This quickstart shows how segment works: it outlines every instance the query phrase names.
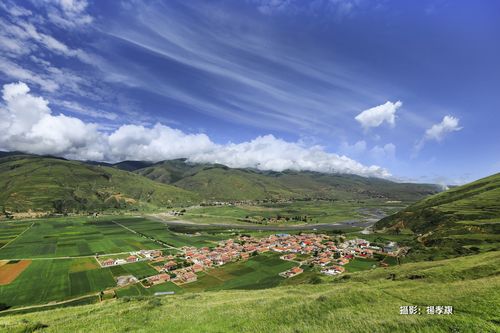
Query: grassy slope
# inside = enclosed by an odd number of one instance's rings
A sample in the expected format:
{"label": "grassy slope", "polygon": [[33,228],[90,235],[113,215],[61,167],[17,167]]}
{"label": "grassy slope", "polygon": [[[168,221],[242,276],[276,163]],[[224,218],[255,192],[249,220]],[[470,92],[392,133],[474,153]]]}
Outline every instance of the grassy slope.
{"label": "grassy slope", "polygon": [[326,174],[311,172],[295,172],[291,171],[279,172],[264,172],[247,169],[233,169],[222,165],[196,164],[187,163],[183,160],[172,160],[158,163],[142,169],[135,170],[135,172],[157,181],[178,186],[182,188],[200,193],[203,197],[208,199],[233,200],[277,198],[322,198],[345,199],[363,199],[380,197],[389,199],[414,201],[437,191],[436,186],[423,184],[403,184],[375,178],[368,178],[352,175],[344,175]]}
{"label": "grassy slope", "polygon": [[409,244],[416,259],[431,259],[442,258],[452,255],[461,255],[500,249],[500,174],[496,174],[462,186],[457,187],[422,200],[393,215],[387,217],[376,223],[376,228],[383,229],[387,232],[411,229],[416,235],[413,243]]}
{"label": "grassy slope", "polygon": [[[110,301],[99,304],[20,315],[14,315],[0,318],[0,330],[19,332],[42,325],[47,326],[44,332],[159,332],[388,332],[498,332],[500,320],[496,305],[500,302],[498,290],[500,286],[500,252],[490,253],[435,262],[407,264],[397,267],[350,274],[350,279],[342,278],[328,284],[295,286],[251,291],[225,291],[178,295],[170,297]],[[426,315],[424,307],[428,305],[450,305],[454,307],[454,315]],[[398,314],[401,305],[419,305],[423,315],[406,316]],[[395,274],[395,280],[387,279],[390,273]]]}
{"label": "grassy slope", "polygon": [[73,211],[112,208],[138,208],[162,206],[173,204],[185,203],[196,200],[197,195],[175,187],[155,182],[139,175],[108,167],[94,166],[79,162],[60,159],[23,155],[5,157],[0,159],[0,210],[17,211],[21,212],[30,210],[51,211]]}
{"label": "grassy slope", "polygon": [[377,228],[406,228],[425,235],[421,239],[424,244],[429,245],[457,244],[461,246],[493,248],[497,248],[500,241],[500,173],[459,187],[454,188],[424,199],[393,215],[380,220],[376,225]]}

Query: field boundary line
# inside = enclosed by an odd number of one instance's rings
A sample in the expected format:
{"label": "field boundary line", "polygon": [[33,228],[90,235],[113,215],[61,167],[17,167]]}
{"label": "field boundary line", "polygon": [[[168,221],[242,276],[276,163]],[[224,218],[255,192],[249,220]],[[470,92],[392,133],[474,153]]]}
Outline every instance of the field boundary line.
{"label": "field boundary line", "polygon": [[23,234],[31,228],[35,223],[34,221],[33,223],[24,230],[14,238],[7,243],[5,244],[1,247],[0,246],[0,250],[6,247],[14,241]]}
{"label": "field boundary line", "polygon": [[59,305],[63,304],[68,303],[82,299],[94,296],[99,296],[99,292],[94,294],[89,294],[70,299],[66,300],[53,302],[42,304],[33,305],[24,307],[8,309],[1,311],[0,310],[0,315],[6,313],[19,311],[31,309],[47,307]]}
{"label": "field boundary line", "polygon": [[157,239],[152,236],[151,236],[144,234],[138,232],[113,220],[112,221],[112,222],[121,227],[139,236],[143,237],[147,237],[152,241],[163,246],[180,251],[180,249],[168,244],[167,243]]}
{"label": "field boundary line", "polygon": [[[43,257],[23,258],[0,258],[0,260],[60,260],[75,259],[92,258],[96,258],[95,253],[94,255],[74,256],[49,257]],[[124,254],[130,253],[132,251],[123,251],[125,252],[111,253],[99,254],[99,256],[110,256]],[[162,250],[165,248],[158,248],[156,249],[152,249],[155,250]]]}

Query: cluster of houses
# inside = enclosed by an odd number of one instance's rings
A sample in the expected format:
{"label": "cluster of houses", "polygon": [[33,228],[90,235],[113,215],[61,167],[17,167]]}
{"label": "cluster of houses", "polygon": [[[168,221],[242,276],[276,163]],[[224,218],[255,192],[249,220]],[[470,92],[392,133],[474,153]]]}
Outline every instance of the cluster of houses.
{"label": "cluster of houses", "polygon": [[279,275],[285,278],[288,278],[293,277],[297,275],[302,273],[303,271],[303,269],[299,267],[294,267],[284,272],[279,273]]}
{"label": "cluster of houses", "polygon": [[145,260],[151,261],[158,274],[145,278],[141,283],[146,287],[170,281],[177,284],[183,284],[197,281],[197,273],[238,260],[246,260],[252,256],[267,252],[281,253],[280,259],[295,262],[299,265],[279,274],[286,279],[303,273],[302,265],[307,265],[319,268],[322,273],[328,275],[336,275],[345,272],[344,265],[348,264],[353,258],[371,258],[376,253],[382,253],[386,255],[396,255],[399,250],[397,243],[392,242],[382,247],[372,245],[369,241],[362,239],[355,239],[347,240],[342,237],[333,237],[323,234],[301,234],[297,235],[281,234],[277,234],[261,238],[245,235],[237,238],[220,241],[216,247],[210,248],[182,247],[180,253],[175,255],[163,255],[161,251],[155,250],[144,250],[132,252],[125,258],[112,258],[100,259],[96,257],[102,267],[118,265]]}
{"label": "cluster of houses", "polygon": [[[297,235],[277,234],[262,238],[247,236],[241,236],[236,239],[230,239],[219,242],[216,248],[202,247],[203,248],[187,247],[182,248],[182,258],[188,266],[180,267],[178,263],[172,259],[176,258],[171,256],[169,261],[157,269],[161,272],[168,272],[174,276],[173,281],[179,283],[185,283],[196,281],[196,273],[212,267],[220,266],[233,261],[244,260],[261,253],[269,252],[284,253],[280,258],[284,260],[296,261],[300,267],[295,267],[288,271],[280,273],[283,277],[291,277],[302,273],[301,265],[306,264],[320,267],[323,274],[330,275],[342,274],[345,270],[344,265],[354,258],[372,258],[374,253],[390,253],[397,250],[397,244],[391,242],[388,247],[383,248],[371,245],[369,241],[362,239],[344,240],[340,241],[324,234],[303,234]],[[302,255],[303,260],[296,260],[298,254]]]}
{"label": "cluster of houses", "polygon": [[130,252],[129,255],[123,258],[117,258],[109,257],[101,258],[96,254],[96,258],[99,263],[102,267],[108,267],[141,261],[149,260],[160,257],[162,256],[162,252],[158,250],[142,250],[138,251]]}

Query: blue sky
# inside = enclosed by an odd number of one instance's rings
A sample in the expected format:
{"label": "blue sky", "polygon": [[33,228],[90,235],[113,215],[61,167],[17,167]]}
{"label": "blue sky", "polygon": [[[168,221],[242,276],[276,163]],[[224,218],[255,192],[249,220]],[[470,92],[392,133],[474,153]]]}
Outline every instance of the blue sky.
{"label": "blue sky", "polygon": [[500,5],[497,1],[277,0],[233,1],[80,1],[72,0],[34,1],[3,1],[0,7],[0,83],[4,88],[0,122],[0,149],[54,154],[72,158],[105,160],[136,159],[157,160],[182,157],[201,162],[220,162],[231,166],[278,170],[287,169],[345,172],[423,182],[462,183],[500,171],[500,102],[497,96],[500,89]]}

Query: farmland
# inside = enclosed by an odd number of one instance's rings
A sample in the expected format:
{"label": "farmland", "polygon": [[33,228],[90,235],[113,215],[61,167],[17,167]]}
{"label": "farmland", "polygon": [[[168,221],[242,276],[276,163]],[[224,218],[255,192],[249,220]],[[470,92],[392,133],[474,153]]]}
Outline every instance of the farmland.
{"label": "farmland", "polygon": [[33,260],[30,264],[18,277],[8,284],[4,285],[0,285],[0,298],[5,305],[12,306],[16,306],[47,303],[53,301],[59,301],[99,291],[115,285],[114,279],[110,269],[87,269],[89,260],[85,258],[83,259],[67,259]]}
{"label": "farmland", "polygon": [[196,282],[184,285],[183,289],[190,291],[224,290],[227,289],[260,289],[273,287],[279,285],[284,279],[277,274],[297,265],[296,263],[284,261],[280,259],[278,254],[263,254],[252,258],[247,261],[242,261],[231,263],[220,268],[209,270],[207,273],[203,273]]}
{"label": "farmland", "polygon": [[11,242],[19,235],[25,231],[33,223],[29,221],[19,221],[17,222],[0,222],[0,249],[6,246]]}
{"label": "farmland", "polygon": [[208,246],[213,246],[216,241],[228,238],[227,233],[222,232],[220,233],[199,233],[201,232],[186,234],[188,233],[175,233],[171,231],[162,223],[141,218],[125,218],[120,220],[120,224],[129,228],[130,228],[139,233],[154,238],[174,247],[191,246],[199,247]]}
{"label": "farmland", "polygon": [[385,201],[372,199],[363,201],[324,201],[320,200],[310,201],[300,201],[277,203],[264,203],[257,205],[238,205],[198,207],[189,209],[179,218],[198,223],[222,223],[241,224],[252,223],[256,224],[295,225],[329,223],[339,223],[354,220],[361,220],[391,213],[403,207],[401,203],[386,203]]}
{"label": "farmland", "polygon": [[[11,258],[17,258],[70,257],[130,251],[142,249],[150,249],[159,248],[158,244],[134,234],[116,225],[109,219],[102,219],[96,220],[85,217],[81,218],[57,218],[36,220],[28,230],[12,242],[0,249],[0,259]],[[16,223],[7,223],[0,231],[0,238],[23,230],[16,225]]]}
{"label": "farmland", "polygon": [[[0,251],[0,273],[2,278],[0,282],[0,302],[9,307],[15,307],[67,300],[86,295],[94,294],[109,288],[116,287],[116,277],[127,275],[132,275],[140,279],[158,273],[155,269],[145,261],[110,267],[101,268],[94,256],[125,258],[130,251],[164,248],[164,253],[176,253],[179,246],[214,246],[218,240],[227,239],[229,234],[222,232],[211,233],[201,232],[191,234],[172,232],[164,224],[142,218],[126,217],[103,217],[96,219],[87,217],[75,217],[53,218],[12,222],[8,221],[0,222],[0,239],[6,240]],[[127,287],[117,295],[151,294],[157,291],[171,290],[173,285],[177,291],[181,289],[170,283],[146,289],[139,286]]]}

